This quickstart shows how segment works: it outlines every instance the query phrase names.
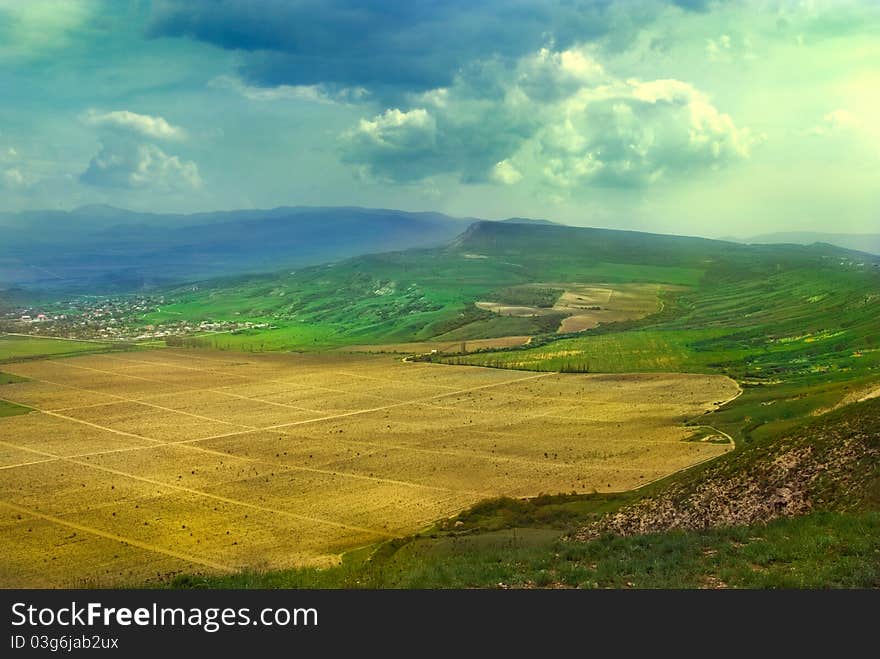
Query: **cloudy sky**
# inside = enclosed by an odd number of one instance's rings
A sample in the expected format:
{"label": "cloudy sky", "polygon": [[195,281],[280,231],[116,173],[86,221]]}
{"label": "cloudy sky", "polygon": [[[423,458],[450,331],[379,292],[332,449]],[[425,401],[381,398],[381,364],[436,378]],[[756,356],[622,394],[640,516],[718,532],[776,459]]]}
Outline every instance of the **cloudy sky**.
{"label": "cloudy sky", "polygon": [[186,211],[289,205],[364,205],[495,218],[511,216],[545,217],[575,224],[718,236],[793,230],[872,232],[880,230],[880,8],[877,0],[410,0],[406,2],[367,0],[0,0],[0,211],[105,203],[139,210]]}

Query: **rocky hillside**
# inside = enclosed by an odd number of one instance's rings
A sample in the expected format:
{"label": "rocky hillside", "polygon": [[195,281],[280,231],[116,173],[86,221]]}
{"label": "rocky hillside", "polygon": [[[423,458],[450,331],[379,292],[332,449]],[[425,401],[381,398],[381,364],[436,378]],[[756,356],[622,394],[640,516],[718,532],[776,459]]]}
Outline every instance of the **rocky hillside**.
{"label": "rocky hillside", "polygon": [[817,510],[854,510],[880,507],[880,399],[853,404],[819,418],[811,424],[782,439],[738,451],[667,487],[658,494],[638,501],[583,528],[574,535],[575,539],[584,541],[606,534],[628,536],[674,530],[693,530],[765,523],[780,517],[791,517]]}

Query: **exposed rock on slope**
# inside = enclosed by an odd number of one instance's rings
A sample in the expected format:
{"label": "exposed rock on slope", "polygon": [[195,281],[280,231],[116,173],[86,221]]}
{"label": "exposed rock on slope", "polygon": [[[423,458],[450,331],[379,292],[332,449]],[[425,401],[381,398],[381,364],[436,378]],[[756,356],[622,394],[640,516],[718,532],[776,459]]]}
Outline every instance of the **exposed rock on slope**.
{"label": "exposed rock on slope", "polygon": [[639,501],[580,530],[574,538],[584,541],[603,534],[634,535],[672,530],[694,530],[716,527],[764,523],[779,517],[801,515],[815,509],[854,509],[869,500],[880,499],[880,400],[875,399],[852,405],[821,418],[784,439],[748,448],[721,459],[689,478],[674,483],[660,493]]}

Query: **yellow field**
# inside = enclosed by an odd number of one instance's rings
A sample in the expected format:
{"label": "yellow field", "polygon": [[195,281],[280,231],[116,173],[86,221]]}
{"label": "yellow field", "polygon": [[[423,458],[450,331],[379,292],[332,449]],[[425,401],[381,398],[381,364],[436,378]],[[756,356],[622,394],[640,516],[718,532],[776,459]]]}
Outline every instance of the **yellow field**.
{"label": "yellow field", "polygon": [[683,441],[691,434],[680,422],[737,393],[736,383],[720,376],[530,374],[501,370],[402,362],[396,357],[362,355],[250,355],[162,350],[3,365],[5,370],[31,380],[0,386],[0,398],[33,407],[37,412],[0,419],[0,587],[43,587],[136,584],[182,572],[214,572],[334,563],[342,550],[417,530],[489,496],[629,489],[729,450],[729,445]]}
{"label": "yellow field", "polygon": [[566,314],[557,330],[558,333],[579,332],[596,327],[600,324],[642,318],[661,309],[659,295],[665,292],[684,289],[679,286],[661,284],[631,283],[626,284],[550,282],[526,285],[522,288],[558,288],[564,291],[552,307],[544,308],[525,306],[514,306],[488,301],[477,302],[476,306],[500,315],[524,317],[540,316],[556,313]]}

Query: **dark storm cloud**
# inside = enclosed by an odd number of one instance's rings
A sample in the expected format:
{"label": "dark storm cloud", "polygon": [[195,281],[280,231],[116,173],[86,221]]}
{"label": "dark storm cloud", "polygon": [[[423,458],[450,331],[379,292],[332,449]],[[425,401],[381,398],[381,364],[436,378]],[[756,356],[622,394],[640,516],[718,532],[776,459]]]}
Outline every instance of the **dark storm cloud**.
{"label": "dark storm cloud", "polygon": [[241,73],[251,82],[263,86],[327,84],[381,88],[399,88],[416,91],[448,85],[460,68],[475,60],[491,57],[514,58],[548,44],[560,48],[601,36],[609,29],[613,5],[612,0],[577,0],[550,2],[515,0],[411,0],[407,2],[368,0],[167,0],[156,4],[147,33],[153,36],[189,37],[225,48],[248,52]]}

